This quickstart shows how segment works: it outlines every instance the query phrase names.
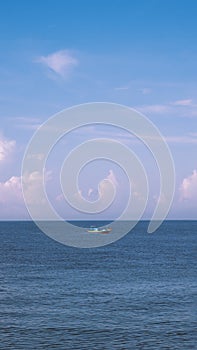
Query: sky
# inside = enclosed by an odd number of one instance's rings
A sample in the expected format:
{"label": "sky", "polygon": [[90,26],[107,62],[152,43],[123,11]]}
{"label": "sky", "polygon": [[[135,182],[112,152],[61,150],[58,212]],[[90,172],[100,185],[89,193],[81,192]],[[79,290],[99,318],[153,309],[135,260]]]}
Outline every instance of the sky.
{"label": "sky", "polygon": [[[27,145],[39,126],[55,114],[66,108],[89,102],[107,102],[121,104],[133,108],[142,113],[157,126],[170,148],[175,165],[176,183],[173,203],[168,216],[169,219],[197,219],[197,158],[196,154],[197,142],[197,49],[196,45],[197,27],[196,17],[197,5],[195,1],[124,0],[120,1],[79,1],[48,0],[42,1],[7,0],[0,3],[0,142],[0,220],[20,220],[29,218],[22,194],[21,181],[21,170],[22,162]],[[159,178],[156,167],[151,155],[143,145],[130,139],[127,133],[105,126],[90,126],[80,128],[62,139],[52,151],[46,165],[46,189],[49,200],[60,214],[66,218],[79,219],[89,219],[88,215],[83,216],[68,206],[64,199],[58,177],[63,159],[72,149],[88,139],[98,137],[112,137],[126,145],[138,155],[146,170],[150,188],[149,198],[143,218],[150,218],[159,194]],[[128,180],[123,170],[116,164],[108,160],[99,160],[89,164],[81,171],[78,187],[79,195],[94,202],[105,189],[105,179],[110,180],[116,189],[117,197],[107,214],[101,213],[100,219],[110,216],[114,218],[118,216],[128,199]],[[30,193],[30,201],[35,199],[35,192],[39,190],[40,174],[33,174],[37,185]],[[97,188],[100,181],[101,187]]]}

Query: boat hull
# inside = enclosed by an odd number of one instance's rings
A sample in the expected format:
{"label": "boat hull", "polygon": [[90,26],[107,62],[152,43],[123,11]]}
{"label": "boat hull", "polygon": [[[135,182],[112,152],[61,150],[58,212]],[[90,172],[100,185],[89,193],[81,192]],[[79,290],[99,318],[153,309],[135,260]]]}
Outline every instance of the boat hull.
{"label": "boat hull", "polygon": [[89,233],[94,233],[105,234],[109,234],[112,230],[112,228],[107,228],[109,229],[98,229],[90,230],[92,229],[86,231]]}

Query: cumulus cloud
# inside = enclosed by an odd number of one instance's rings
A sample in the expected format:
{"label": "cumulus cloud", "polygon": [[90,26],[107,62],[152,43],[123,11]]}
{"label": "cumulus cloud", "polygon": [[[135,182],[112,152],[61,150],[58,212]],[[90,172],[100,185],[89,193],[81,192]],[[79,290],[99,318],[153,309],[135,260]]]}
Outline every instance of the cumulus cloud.
{"label": "cumulus cloud", "polygon": [[1,206],[0,215],[0,219],[3,220],[8,220],[29,219],[29,216],[25,206],[22,193],[21,182],[21,178],[17,176],[13,176],[4,182],[0,182],[0,208]]}
{"label": "cumulus cloud", "polygon": [[22,195],[21,183],[21,179],[20,177],[12,176],[11,178],[4,182],[0,182],[0,203],[5,204],[7,203],[12,204],[17,204],[21,203],[23,198]]}
{"label": "cumulus cloud", "polygon": [[197,170],[194,170],[192,174],[187,177],[183,179],[180,189],[181,199],[184,200],[191,200],[197,202]]}
{"label": "cumulus cloud", "polygon": [[106,179],[112,182],[112,183],[116,188],[118,186],[118,182],[114,173],[113,170],[109,170],[109,173]]}
{"label": "cumulus cloud", "polygon": [[[99,198],[103,206],[105,205],[105,201],[107,201],[111,198],[113,197],[113,192],[116,191],[118,184],[118,182],[114,173],[113,170],[109,170],[109,172],[106,178],[102,179],[99,184],[98,189]],[[88,195],[91,196],[91,195],[93,192],[94,191],[90,188],[88,191]],[[112,183],[112,187],[111,185]]]}
{"label": "cumulus cloud", "polygon": [[70,72],[78,63],[77,59],[68,51],[66,50],[61,50],[56,52],[55,52],[46,56],[40,56],[37,60],[37,62],[41,63],[60,76],[64,78],[66,78]]}
{"label": "cumulus cloud", "polygon": [[[107,176],[99,182],[97,191],[96,189],[89,188],[85,194],[83,190],[84,189],[79,189],[77,192],[72,195],[72,203],[73,207],[78,208],[81,212],[85,212],[90,213],[94,210],[94,213],[100,212],[106,208],[107,208],[109,203],[109,206],[112,201],[113,201],[116,189],[118,185],[118,182],[114,173],[111,169],[109,172]],[[63,194],[59,194],[56,198],[56,202],[61,202],[64,198]]]}
{"label": "cumulus cloud", "polygon": [[[23,176],[23,181],[25,197],[27,204],[34,205],[44,204],[46,199],[45,195],[43,193],[43,174],[37,171],[34,171],[34,172],[27,174]],[[47,171],[45,174],[44,179],[46,184],[50,179],[51,181],[51,171]]]}
{"label": "cumulus cloud", "polygon": [[[0,219],[20,219],[29,218],[26,206],[24,200],[22,189],[21,176],[13,176],[4,182],[0,182],[0,202],[1,208],[0,215]],[[23,182],[25,194],[26,204],[36,207],[40,215],[43,214],[41,210],[44,206],[44,202],[45,198],[42,194],[42,186],[43,176],[38,172],[36,171],[31,173],[27,174],[23,177]],[[45,175],[46,183],[51,177],[51,172],[46,172],[46,177]]]}
{"label": "cumulus cloud", "polygon": [[[98,189],[98,193],[100,198],[105,196],[107,193],[109,188],[111,195],[111,185],[110,187],[109,181],[110,181],[115,189],[118,185],[118,182],[114,173],[113,170],[109,170],[109,172],[106,178],[102,179],[99,184]],[[87,194],[87,196],[88,198],[92,196],[92,194],[95,195],[95,190],[91,188],[89,188]],[[80,190],[74,195],[81,199],[83,198],[82,190]]]}
{"label": "cumulus cloud", "polygon": [[2,161],[6,159],[7,159],[8,155],[14,150],[16,142],[13,140],[9,140],[4,137],[0,135],[0,161]]}

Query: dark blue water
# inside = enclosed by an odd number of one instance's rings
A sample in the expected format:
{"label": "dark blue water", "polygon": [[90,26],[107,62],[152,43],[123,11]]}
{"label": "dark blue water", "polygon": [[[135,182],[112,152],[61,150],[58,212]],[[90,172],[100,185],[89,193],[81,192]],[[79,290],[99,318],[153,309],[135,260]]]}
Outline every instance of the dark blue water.
{"label": "dark blue water", "polygon": [[50,239],[39,231],[32,222],[0,222],[1,246],[0,300],[1,304],[0,315],[1,319],[0,328],[0,349],[26,350],[31,349],[101,350],[105,349],[154,350],[166,349],[177,350],[196,349],[196,301],[195,297],[196,289],[196,242],[197,222],[172,222],[165,222],[155,234],[146,234],[147,222],[140,222],[134,230],[118,242],[101,248],[91,249],[81,249],[66,247]]}

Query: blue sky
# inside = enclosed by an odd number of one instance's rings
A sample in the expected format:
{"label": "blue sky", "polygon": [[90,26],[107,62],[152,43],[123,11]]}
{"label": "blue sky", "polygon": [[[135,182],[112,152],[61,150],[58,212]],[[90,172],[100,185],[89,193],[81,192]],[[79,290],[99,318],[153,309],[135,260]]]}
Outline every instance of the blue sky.
{"label": "blue sky", "polygon": [[[197,191],[197,159],[196,155],[197,139],[197,71],[196,66],[197,56],[196,41],[197,31],[196,16],[197,4],[193,0],[185,1],[79,1],[19,1],[9,0],[0,4],[0,42],[1,46],[0,65],[0,200],[1,209],[0,219],[22,219],[28,217],[23,202],[20,183],[22,157],[28,142],[38,126],[54,114],[65,108],[81,103],[98,101],[120,103],[134,108],[144,113],[160,130],[169,145],[174,159],[176,172],[176,188],[174,202],[168,218],[185,218],[196,219]],[[120,192],[124,191],[124,175],[116,165],[106,164],[95,164],[95,174],[92,168],[90,180],[84,170],[80,182],[81,190],[86,197],[90,187],[92,199],[97,196],[97,182],[103,178],[113,175],[118,182]],[[151,192],[145,217],[150,217],[158,192],[157,174],[153,179],[154,165],[150,156],[142,146],[130,145],[140,156],[149,177]],[[57,159],[51,155],[48,166],[52,181],[49,185],[49,196],[61,213],[68,211],[72,214],[61,200],[60,187],[52,180],[57,168]],[[82,129],[78,134],[71,135],[66,142],[68,146],[66,152],[90,136],[95,137],[106,130],[93,130],[92,134],[87,130]],[[118,210],[118,202],[113,210]],[[115,131],[111,130],[112,135],[116,135]]]}

